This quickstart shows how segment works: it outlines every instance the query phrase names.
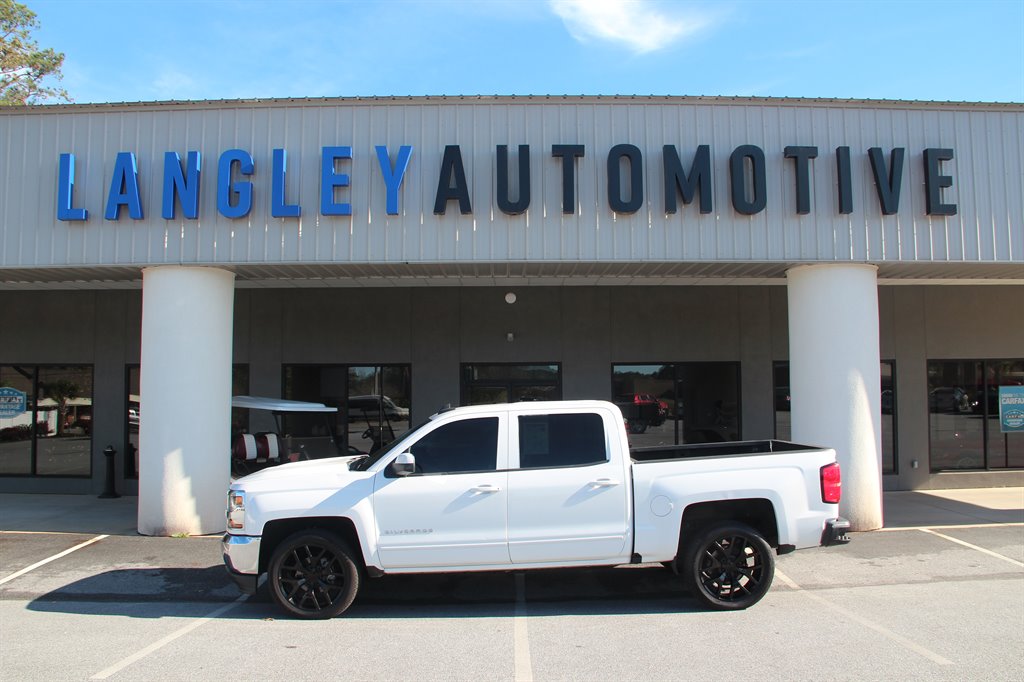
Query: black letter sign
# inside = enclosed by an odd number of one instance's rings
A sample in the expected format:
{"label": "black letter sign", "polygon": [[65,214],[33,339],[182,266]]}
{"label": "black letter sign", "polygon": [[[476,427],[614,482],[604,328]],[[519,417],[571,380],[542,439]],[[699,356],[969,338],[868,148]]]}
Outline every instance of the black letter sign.
{"label": "black letter sign", "polygon": [[957,204],[946,204],[941,202],[941,189],[951,187],[953,183],[953,176],[939,175],[939,165],[941,161],[951,160],[955,157],[953,149],[939,148],[929,148],[924,150],[924,159],[926,175],[925,179],[926,189],[926,208],[927,214],[949,216],[957,214]]}
{"label": "black letter sign", "polygon": [[840,214],[851,214],[853,210],[852,179],[851,173],[850,150],[849,146],[839,146],[836,150],[838,197],[838,209]]}
{"label": "black letter sign", "polygon": [[686,205],[692,203],[696,188],[700,189],[699,211],[703,214],[711,213],[713,209],[712,198],[710,153],[708,145],[699,145],[695,154],[689,175],[683,170],[675,145],[663,145],[664,186],[665,192],[665,214],[674,214],[677,210],[677,190]]}
{"label": "black letter sign", "polygon": [[496,198],[499,209],[504,213],[511,215],[517,215],[525,212],[529,205],[531,197],[530,190],[530,156],[529,145],[518,145],[518,163],[519,195],[518,201],[513,202],[509,197],[508,168],[508,145],[497,145],[497,187]]}
{"label": "black letter sign", "polygon": [[[753,215],[763,210],[766,206],[766,173],[764,151],[755,145],[741,145],[735,149],[730,158],[730,179],[732,203],[736,211],[745,215]],[[751,199],[747,201],[745,162],[748,158],[750,159],[753,184]]]}
{"label": "black letter sign", "polygon": [[[434,209],[435,214],[445,214],[447,202],[454,199],[458,200],[461,214],[468,214],[472,212],[467,183],[463,166],[460,148],[458,145],[447,145],[444,152],[439,177]],[[454,174],[455,186],[450,185]]]}
{"label": "black letter sign", "polygon": [[562,157],[562,181],[563,187],[562,210],[563,214],[573,214],[575,210],[575,159],[585,155],[585,145],[568,145],[554,144],[552,148],[552,157]]}
{"label": "black letter sign", "polygon": [[905,153],[905,148],[894,148],[891,153],[891,165],[887,173],[885,160],[881,148],[874,147],[868,150],[882,213],[886,215],[891,215],[898,212],[899,206],[902,176],[902,171]]}
{"label": "black letter sign", "polygon": [[[634,213],[643,205],[642,154],[640,149],[633,145],[627,144],[620,144],[612,147],[609,153],[607,161],[609,206],[616,213]],[[628,202],[621,197],[621,185],[620,162],[623,157],[628,158],[630,169],[630,197]]]}
{"label": "black letter sign", "polygon": [[814,146],[787,146],[784,150],[784,157],[794,159],[796,174],[796,192],[797,214],[810,214],[809,162],[818,156],[818,148]]}

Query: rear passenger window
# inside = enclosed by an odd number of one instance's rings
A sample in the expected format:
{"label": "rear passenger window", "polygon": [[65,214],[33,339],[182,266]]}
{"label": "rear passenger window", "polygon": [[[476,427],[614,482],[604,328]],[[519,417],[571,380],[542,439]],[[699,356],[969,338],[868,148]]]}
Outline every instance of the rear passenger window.
{"label": "rear passenger window", "polygon": [[430,474],[443,473],[453,473],[497,470],[498,417],[487,418],[468,419],[450,423],[438,428],[424,437],[412,446],[410,450],[416,459],[416,473]]}
{"label": "rear passenger window", "polygon": [[561,467],[601,463],[607,461],[603,420],[597,413],[561,414],[519,416],[520,468]]}

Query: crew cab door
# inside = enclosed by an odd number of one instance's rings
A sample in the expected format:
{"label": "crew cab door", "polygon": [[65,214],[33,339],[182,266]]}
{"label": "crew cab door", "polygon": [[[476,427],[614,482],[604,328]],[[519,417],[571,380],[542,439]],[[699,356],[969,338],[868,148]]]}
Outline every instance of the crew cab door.
{"label": "crew cab door", "polygon": [[502,565],[509,564],[506,529],[507,483],[507,415],[470,417],[444,422],[429,430],[403,451],[412,453],[416,460],[416,473],[402,477],[397,476],[387,467],[377,473],[373,500],[380,562],[384,569]]}
{"label": "crew cab door", "polygon": [[632,520],[628,473],[619,456],[611,457],[614,445],[606,435],[609,428],[618,428],[611,413],[592,412],[534,413],[510,414],[510,449],[513,454],[513,468],[509,471],[508,528],[510,557],[515,564],[554,562],[627,560],[630,553]]}

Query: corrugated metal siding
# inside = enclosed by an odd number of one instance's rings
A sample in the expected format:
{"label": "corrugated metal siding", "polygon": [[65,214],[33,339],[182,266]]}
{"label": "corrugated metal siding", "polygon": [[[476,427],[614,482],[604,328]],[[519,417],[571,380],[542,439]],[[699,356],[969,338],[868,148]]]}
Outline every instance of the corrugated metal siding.
{"label": "corrugated metal siding", "polygon": [[[207,264],[562,262],[793,262],[1024,263],[1023,107],[824,102],[699,102],[667,99],[531,101],[508,98],[486,101],[315,101],[290,104],[198,103],[193,105],[35,108],[0,114],[0,197],[0,267],[11,268],[141,265],[166,263]],[[674,143],[686,169],[698,144],[711,145],[714,181],[714,212],[700,215],[695,203],[665,215],[661,149]],[[162,220],[163,153],[203,153],[199,220]],[[729,154],[742,143],[761,146],[767,158],[767,209],[749,218],[733,211],[729,191]],[[250,151],[255,161],[253,210],[246,218],[231,220],[216,211],[217,159],[231,147]],[[643,151],[645,207],[631,215],[613,213],[608,205],[606,160],[611,146],[632,143]],[[506,216],[497,209],[495,145],[509,144],[514,197],[518,144],[531,144],[532,203],[524,215]],[[346,165],[352,185],[338,194],[353,205],[352,218],[320,216],[320,151],[330,145],[352,145],[355,159]],[[118,151],[136,152],[145,220],[102,218]],[[442,153],[446,144],[461,144],[473,204],[473,215],[460,215],[454,201],[442,217],[432,214]],[[900,212],[882,216],[866,149],[907,148]],[[959,207],[956,217],[926,216],[922,153],[926,147],[953,147],[957,157],[942,168],[956,180],[942,196]],[[416,148],[400,194],[400,216],[386,216],[384,186],[373,149],[386,143],[393,157],[402,143]],[[76,154],[75,206],[90,210],[87,223],[56,221],[58,158],[63,151]],[[561,213],[561,161],[550,156],[552,144],[585,144],[587,156],[578,163],[576,215]],[[820,156],[811,163],[811,214],[797,215],[793,162],[782,157],[786,145],[815,145]],[[272,149],[288,150],[288,202],[302,205],[301,219],[270,217]],[[851,147],[855,212],[838,215],[834,151],[839,146]]]}

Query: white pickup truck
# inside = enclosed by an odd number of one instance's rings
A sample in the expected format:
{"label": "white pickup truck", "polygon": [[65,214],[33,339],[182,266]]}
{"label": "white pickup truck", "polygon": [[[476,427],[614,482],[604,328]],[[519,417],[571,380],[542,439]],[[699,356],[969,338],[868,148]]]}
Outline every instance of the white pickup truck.
{"label": "white pickup truck", "polygon": [[652,562],[672,567],[702,604],[714,609],[741,610],[762,599],[774,576],[774,553],[847,541],[848,522],[838,516],[841,477],[834,451],[775,441],[759,441],[630,449],[622,412],[612,403],[597,401],[563,401],[463,407],[443,412],[370,456],[323,459],[286,464],[235,480],[228,491],[227,532],[221,545],[227,570],[244,593],[256,592],[258,577],[267,572],[270,595],[286,612],[301,618],[333,618],[353,603],[362,579],[386,574],[540,569]]}

